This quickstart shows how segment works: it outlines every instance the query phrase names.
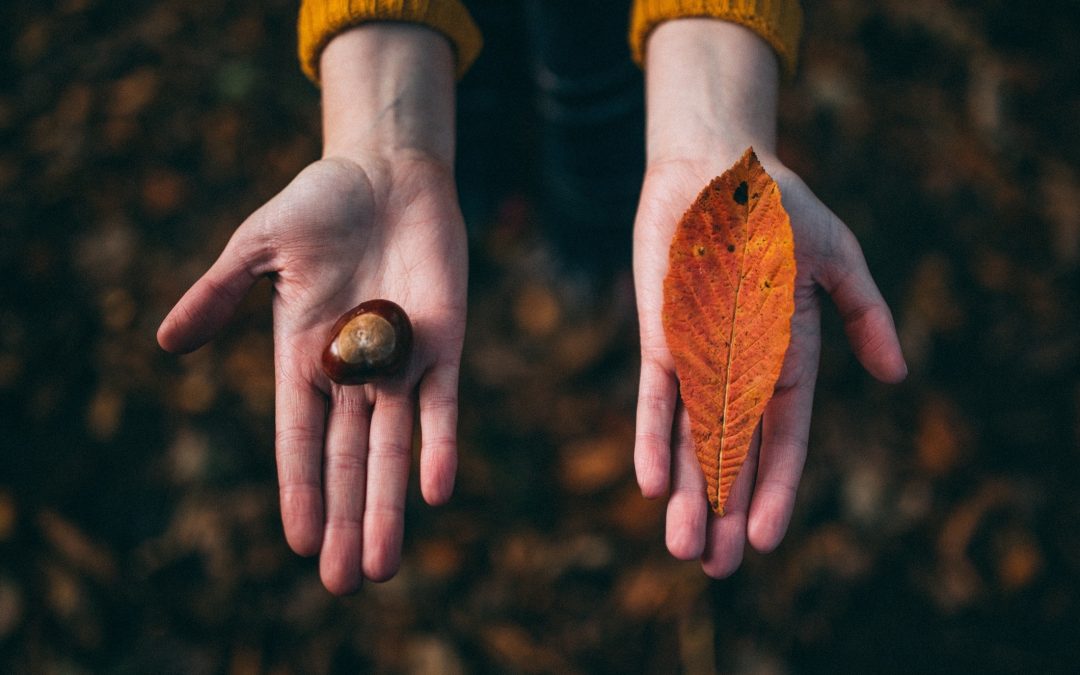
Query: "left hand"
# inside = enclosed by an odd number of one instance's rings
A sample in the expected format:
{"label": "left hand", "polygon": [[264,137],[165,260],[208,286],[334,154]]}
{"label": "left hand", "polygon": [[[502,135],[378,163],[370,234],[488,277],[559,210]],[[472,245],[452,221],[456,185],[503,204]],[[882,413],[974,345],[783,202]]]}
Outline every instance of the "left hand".
{"label": "left hand", "polygon": [[642,361],[635,456],[640,486],[647,497],[659,496],[667,490],[670,472],[672,487],[667,516],[667,546],[680,559],[701,558],[709,576],[724,577],[738,569],[746,540],[758,550],[770,551],[780,543],[790,519],[806,453],[820,346],[820,288],[833,299],[844,321],[846,331],[855,354],[871,374],[886,383],[902,380],[906,371],[891,315],[867,268],[859,244],[848,228],[810,192],[803,182],[772,157],[758,157],[779,185],[794,230],[797,270],[794,314],[791,321],[791,339],[774,395],[765,409],[761,426],[729,498],[724,518],[716,518],[709,512],[703,476],[694,451],[685,409],[678,402],[678,382],[662,326],[663,280],[668,268],[668,252],[676,224],[703,186],[737,160],[668,162],[649,170],[644,183],[635,230],[635,275],[641,331]]}
{"label": "left hand", "polygon": [[[885,382],[899,382],[907,373],[890,311],[874,283],[854,235],[774,154],[776,63],[771,51],[757,36],[738,26],[714,20],[679,20],[661,25],[650,39],[647,68],[649,117],[648,163],[634,231],[634,271],[641,336],[641,365],[635,458],[638,481],[645,497],[659,497],[672,487],[667,510],[667,548],[679,559],[700,558],[707,575],[726,578],[740,566],[746,541],[760,551],[770,551],[781,542],[790,520],[806,453],[820,345],[820,293],[823,289],[836,303],[855,354],[871,374]],[[686,411],[678,401],[678,382],[662,325],[663,281],[668,269],[668,253],[676,225],[702,188],[734,163],[751,144],[769,175],[778,183],[794,232],[797,273],[791,340],[777,385],[727,504],[725,517],[719,518],[709,512],[703,476],[694,451]],[[704,84],[684,81],[703,74]]]}

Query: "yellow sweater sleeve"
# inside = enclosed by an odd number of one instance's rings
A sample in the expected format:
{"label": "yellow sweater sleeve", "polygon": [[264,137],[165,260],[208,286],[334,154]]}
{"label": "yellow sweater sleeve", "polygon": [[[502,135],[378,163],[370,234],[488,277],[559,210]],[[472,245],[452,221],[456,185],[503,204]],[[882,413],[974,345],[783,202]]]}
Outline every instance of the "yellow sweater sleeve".
{"label": "yellow sweater sleeve", "polygon": [[729,21],[748,27],[768,42],[777,54],[785,75],[790,78],[796,69],[798,45],[802,28],[802,11],[798,0],[634,0],[631,19],[630,42],[632,56],[639,66],[644,63],[646,41],[650,32],[658,25],[666,20],[690,17],[711,17]]}
{"label": "yellow sweater sleeve", "polygon": [[458,0],[302,0],[298,22],[298,52],[302,70],[314,83],[319,84],[318,64],[322,50],[336,34],[354,26],[371,21],[397,21],[417,23],[427,26],[444,35],[455,48],[458,78],[464,75],[481,50],[482,40],[480,32],[464,5]]}

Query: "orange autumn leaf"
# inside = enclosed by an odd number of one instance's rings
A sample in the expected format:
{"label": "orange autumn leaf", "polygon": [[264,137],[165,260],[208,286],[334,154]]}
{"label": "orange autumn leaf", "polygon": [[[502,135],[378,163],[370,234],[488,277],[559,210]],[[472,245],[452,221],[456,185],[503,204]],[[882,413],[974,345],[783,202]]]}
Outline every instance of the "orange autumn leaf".
{"label": "orange autumn leaf", "polygon": [[708,497],[713,510],[722,516],[727,498],[750,448],[752,437],[777,382],[790,338],[794,299],[795,260],[793,236],[788,215],[782,207],[780,189],[763,168],[751,148],[726,173],[710,182],[679,222],[671,245],[668,271],[664,284],[663,322],[668,345],[674,359],[683,403],[688,411],[695,450],[706,479]]}

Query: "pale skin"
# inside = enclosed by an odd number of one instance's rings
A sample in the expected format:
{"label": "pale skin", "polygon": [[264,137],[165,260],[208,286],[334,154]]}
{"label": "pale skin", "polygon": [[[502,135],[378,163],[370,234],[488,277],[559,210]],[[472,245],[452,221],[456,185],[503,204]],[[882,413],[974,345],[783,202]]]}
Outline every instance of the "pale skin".
{"label": "pale skin", "polygon": [[[421,26],[377,22],[336,35],[321,54],[324,155],[239,227],[216,262],[185,294],[162,323],[157,339],[170,352],[189,352],[210,340],[230,319],[246,292],[263,276],[272,280],[276,383],[276,451],[284,536],[298,555],[318,555],[323,584],[336,595],[357,591],[364,579],[382,581],[399,570],[415,411],[419,409],[421,495],[434,506],[449,500],[456,470],[457,382],[465,324],[467,243],[454,183],[454,55],[447,39]],[[721,578],[737,569],[746,540],[761,551],[775,548],[787,528],[805,455],[819,344],[819,288],[830,295],[843,317],[856,355],[873,375],[885,381],[901,380],[906,372],[891,319],[851,233],[775,156],[777,64],[768,46],[750,31],[721,21],[692,19],[666,22],[649,37],[647,62],[648,166],[634,232],[634,268],[641,330],[642,364],[635,460],[639,485],[647,498],[669,494],[667,546],[676,558],[701,559],[706,573]],[[703,479],[690,446],[673,367],[661,327],[662,284],[673,227],[702,186],[733,163],[750,144],[781,187],[795,233],[799,273],[792,343],[776,394],[766,410],[760,435],[721,520],[709,516]],[[323,375],[319,358],[335,319],[358,303],[382,297],[402,305],[414,324],[414,351],[406,370],[393,378],[360,386],[339,386]]]}
{"label": "pale skin", "polygon": [[[172,352],[188,352],[207,342],[228,320],[255,280],[268,276],[274,283],[273,307],[276,385],[276,452],[284,533],[291,548],[301,555],[320,555],[320,575],[326,588],[339,595],[356,591],[364,578],[381,582],[395,575],[400,563],[406,490],[412,449],[415,410],[419,409],[421,491],[428,504],[442,504],[451,496],[456,468],[457,385],[466,311],[467,244],[454,183],[454,56],[445,38],[425,28],[400,24],[371,24],[338,35],[321,54],[324,155],[239,227],[218,260],[175,306],[158,331],[159,343]],[[413,354],[406,370],[390,379],[360,386],[338,386],[321,371],[320,356],[336,318],[354,306],[373,297],[393,300],[409,314],[414,330]]]}
{"label": "pale skin", "polygon": [[[668,495],[666,545],[675,558],[700,560],[707,575],[723,579],[740,567],[746,542],[762,552],[772,551],[781,541],[789,524],[806,455],[820,344],[820,297],[827,294],[841,315],[852,350],[871,375],[885,382],[899,382],[907,372],[891,314],[874,282],[853,233],[776,157],[777,57],[760,37],[739,25],[708,19],[680,19],[661,24],[649,37],[646,50],[647,168],[634,229],[634,271],[641,339],[641,368],[635,449],[636,478],[646,498]],[[798,272],[791,341],[777,386],[721,518],[711,513],[705,494],[704,480],[692,446],[687,415],[678,398],[678,382],[661,321],[663,279],[668,269],[668,251],[676,224],[703,186],[730,167],[751,145],[779,188],[794,231]]]}

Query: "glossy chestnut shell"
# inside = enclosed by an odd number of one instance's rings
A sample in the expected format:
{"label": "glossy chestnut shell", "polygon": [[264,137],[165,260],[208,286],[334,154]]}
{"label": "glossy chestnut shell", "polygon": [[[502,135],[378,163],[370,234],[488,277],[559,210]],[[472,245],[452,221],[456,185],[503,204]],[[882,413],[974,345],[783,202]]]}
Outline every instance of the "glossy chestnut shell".
{"label": "glossy chestnut shell", "polygon": [[402,308],[389,300],[376,299],[364,302],[342,315],[334,325],[322,354],[322,364],[324,371],[334,382],[344,385],[364,384],[393,374],[398,371],[408,358],[412,344],[412,328],[410,320]]}

